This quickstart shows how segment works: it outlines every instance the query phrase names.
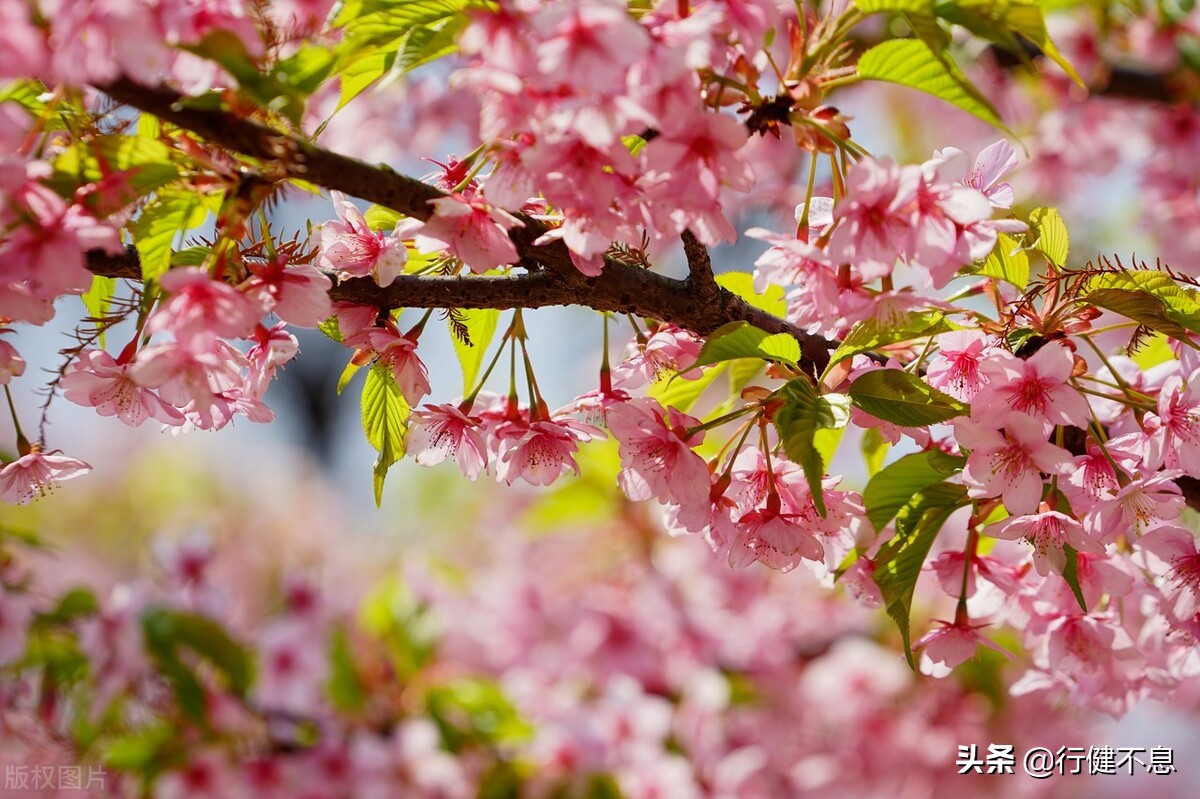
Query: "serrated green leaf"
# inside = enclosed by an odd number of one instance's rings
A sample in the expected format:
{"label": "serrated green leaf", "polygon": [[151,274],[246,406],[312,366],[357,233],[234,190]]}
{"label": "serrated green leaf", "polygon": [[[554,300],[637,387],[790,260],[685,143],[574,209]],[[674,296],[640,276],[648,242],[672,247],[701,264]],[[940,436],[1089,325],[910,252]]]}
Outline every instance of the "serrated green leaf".
{"label": "serrated green leaf", "polygon": [[1065,265],[1069,254],[1069,236],[1067,227],[1056,209],[1043,207],[1034,210],[1030,216],[1030,224],[1033,247],[1043,253],[1054,266],[1061,267]]}
{"label": "serrated green leaf", "polygon": [[913,497],[929,486],[941,482],[954,472],[962,468],[965,458],[945,454],[939,450],[928,450],[905,456],[878,472],[868,483],[862,495],[868,519],[876,531],[881,531]]}
{"label": "serrated green leaf", "polygon": [[829,368],[855,355],[877,350],[883,346],[939,334],[953,330],[953,326],[940,311],[927,311],[923,312],[909,312],[901,324],[889,324],[877,318],[869,318],[857,324],[853,327],[830,357]]}
{"label": "serrated green leaf", "polygon": [[1079,581],[1078,566],[1078,551],[1068,543],[1063,542],[1063,549],[1065,557],[1065,563],[1063,571],[1063,576],[1083,613],[1088,613],[1088,607]]}
{"label": "serrated green leaf", "polygon": [[337,71],[342,81],[340,108],[387,73],[404,73],[456,51],[455,39],[468,20],[466,9],[483,5],[475,0],[353,0],[344,4],[334,24],[343,30],[342,43],[337,47],[338,64]]}
{"label": "serrated green leaf", "polygon": [[946,53],[937,53],[919,39],[893,39],[875,45],[860,57],[857,67],[859,75],[864,78],[899,84],[925,92],[954,105],[999,128],[1007,130],[993,106],[966,77]]}
{"label": "serrated green leaf", "polygon": [[132,224],[132,229],[141,264],[143,280],[156,280],[170,267],[174,244],[177,238],[193,227],[194,215],[200,206],[199,195],[186,190],[161,191]]}
{"label": "serrated green leaf", "polygon": [[451,337],[462,371],[464,383],[464,395],[472,391],[488,348],[494,336],[497,326],[500,313],[497,309],[462,309],[457,312],[460,320],[465,323],[470,343],[466,343],[459,338],[451,326]]}
{"label": "serrated green leaf", "polygon": [[694,368],[744,358],[754,358],[774,361],[796,366],[801,354],[800,345],[794,337],[786,333],[770,334],[743,321],[726,324],[710,334],[694,363],[681,371],[687,372]]}
{"label": "serrated green leaf", "polygon": [[787,457],[803,468],[817,512],[823,517],[826,512],[822,491],[822,482],[827,464],[818,445],[817,434],[819,430],[837,430],[846,426],[850,413],[850,402],[847,396],[839,394],[818,395],[814,386],[805,378],[796,378],[784,385],[775,395],[784,402],[774,413],[773,422]]}
{"label": "serrated green leaf", "polygon": [[876,418],[906,427],[915,427],[943,422],[969,412],[969,406],[930,386],[918,377],[898,369],[874,369],[863,374],[850,385],[849,394],[854,405]]}
{"label": "serrated green leaf", "polygon": [[1024,290],[1028,283],[1030,268],[1029,258],[1026,252],[1022,250],[1014,239],[1000,232],[996,245],[984,261],[980,274],[1002,279],[1014,285],[1019,289]]}
{"label": "serrated green leaf", "polygon": [[381,505],[383,484],[387,472],[391,465],[402,458],[405,452],[404,437],[410,409],[401,392],[390,369],[385,365],[377,363],[371,366],[364,383],[361,401],[361,415],[364,432],[368,441],[379,453],[373,472],[373,486],[377,506]]}
{"label": "serrated green leaf", "polygon": [[1116,312],[1170,337],[1191,344],[1189,332],[1200,333],[1200,291],[1177,284],[1168,274],[1153,270],[1103,273],[1090,278],[1080,295],[1081,301]]}
{"label": "serrated green leaf", "polygon": [[910,611],[915,586],[925,561],[938,534],[950,515],[967,503],[966,486],[940,482],[924,488],[901,507],[897,515],[895,535],[881,547],[876,556],[874,579],[880,590],[889,616],[895,621],[903,639],[906,657],[910,665],[915,668],[911,646]]}
{"label": "serrated green leaf", "polygon": [[786,304],[785,293],[782,287],[773,284],[768,286],[767,292],[761,294],[756,292],[753,285],[753,276],[746,272],[726,272],[717,275],[715,279],[716,283],[754,307],[781,318],[786,317]]}

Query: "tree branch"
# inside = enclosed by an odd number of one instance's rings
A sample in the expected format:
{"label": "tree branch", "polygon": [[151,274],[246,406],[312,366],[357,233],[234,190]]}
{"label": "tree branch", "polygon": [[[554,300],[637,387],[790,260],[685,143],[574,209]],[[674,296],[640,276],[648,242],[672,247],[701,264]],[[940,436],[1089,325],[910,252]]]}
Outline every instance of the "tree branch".
{"label": "tree branch", "polygon": [[[773,333],[787,332],[801,343],[804,372],[822,371],[836,342],[806,333],[785,320],[754,307],[718,285],[697,292],[690,280],[679,281],[608,257],[602,275],[589,279],[576,269],[564,244],[557,240],[541,247],[532,243],[549,229],[543,222],[523,216],[524,227],[509,231],[528,273],[491,278],[406,276],[384,290],[365,279],[343,281],[330,296],[380,307],[540,307],[550,305],[583,305],[597,310],[630,313],[673,323],[705,336],[728,322],[743,321]],[[166,87],[145,87],[123,78],[100,88],[116,101],[154,115],[228,149],[275,165],[283,175],[341,191],[425,221],[431,216],[430,201],[446,195],[438,189],[384,166],[376,166],[321,148],[300,137],[261,125],[225,110],[197,107],[193,101]],[[115,258],[96,253],[89,254],[89,268],[96,274],[141,279],[129,252]],[[546,269],[546,277],[534,278],[540,269]],[[702,257],[712,275],[706,251]]]}
{"label": "tree branch", "polygon": [[685,229],[682,234],[682,238],[689,275],[687,279],[688,285],[700,300],[709,302],[717,300],[720,288],[715,280],[711,259],[706,247],[697,240],[690,230]]}

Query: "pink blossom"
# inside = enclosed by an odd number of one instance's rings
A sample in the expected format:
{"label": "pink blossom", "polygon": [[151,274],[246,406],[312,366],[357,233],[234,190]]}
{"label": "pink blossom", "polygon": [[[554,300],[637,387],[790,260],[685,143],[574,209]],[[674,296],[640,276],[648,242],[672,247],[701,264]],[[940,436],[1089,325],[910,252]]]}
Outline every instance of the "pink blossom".
{"label": "pink blossom", "polygon": [[[698,358],[703,342],[691,332],[670,324],[660,326],[644,343],[631,343],[627,357],[612,369],[613,386],[625,389],[635,389],[662,378],[669,373],[674,373],[694,363]],[[678,375],[683,379],[696,379],[701,375],[698,368]]]}
{"label": "pink blossom", "polygon": [[1150,553],[1167,565],[1162,588],[1167,596],[1171,612],[1176,620],[1200,631],[1200,582],[1200,554],[1197,550],[1195,535],[1190,531],[1175,526],[1163,526],[1148,532],[1138,542],[1138,547]]}
{"label": "pink blossom", "polygon": [[24,504],[43,496],[63,481],[75,478],[91,471],[91,466],[77,459],[52,453],[44,453],[36,449],[3,465],[0,469],[0,501],[12,504]]}
{"label": "pink blossom", "polygon": [[422,466],[434,466],[453,456],[462,474],[472,480],[477,479],[487,466],[488,454],[486,443],[479,431],[479,420],[468,416],[458,408],[451,404],[432,405],[426,404],[423,410],[414,410],[409,418],[405,442],[408,453]]}
{"label": "pink blossom", "polygon": [[319,265],[336,272],[341,279],[371,276],[379,286],[389,286],[403,271],[408,259],[408,251],[403,240],[412,236],[423,227],[419,220],[408,218],[399,220],[390,235],[370,229],[361,211],[342,192],[332,191],[331,196],[338,219],[327,223],[321,228]]}
{"label": "pink blossom", "polygon": [[619,443],[622,468],[618,476],[618,484],[630,499],[641,500],[655,498],[688,507],[705,507],[709,501],[710,475],[706,464],[691,448],[703,441],[703,431],[688,434],[687,428],[698,426],[700,421],[673,408],[665,409],[653,398],[637,398],[627,403],[611,406],[608,411],[609,429]]}
{"label": "pink blossom", "polygon": [[506,429],[501,435],[499,456],[496,469],[497,479],[509,484],[521,478],[531,485],[549,485],[570,470],[579,475],[579,468],[574,458],[578,443],[605,437],[602,430],[571,419],[533,421],[527,427],[516,425]]}
{"label": "pink blossom", "polygon": [[49,54],[44,34],[32,21],[33,5],[25,2],[7,1],[0,3],[0,52],[6,53],[6,57],[0,60],[0,78],[7,79],[20,78],[43,73]]}
{"label": "pink blossom", "polygon": [[857,162],[849,171],[846,181],[846,194],[834,208],[836,225],[829,242],[829,253],[835,261],[852,263],[867,282],[891,273],[894,264],[901,255],[909,234],[910,216],[909,207],[915,198],[920,178],[919,171],[911,168],[901,169],[889,157],[877,160],[867,159]]}
{"label": "pink blossom", "polygon": [[318,638],[327,631],[315,628],[313,624],[293,619],[283,619],[268,625],[258,636],[259,659],[254,688],[254,697],[265,709],[303,714],[310,714],[324,707],[324,689],[329,676],[328,655],[321,647],[313,645],[314,638]]}
{"label": "pink blossom", "polygon": [[800,517],[795,514],[756,510],[742,516],[737,520],[738,538],[729,555],[730,565],[738,569],[756,559],[769,567],[785,572],[790,571],[803,559],[822,561],[826,555],[824,549],[812,530],[799,523]]}
{"label": "pink blossom", "polygon": [[1068,384],[1074,365],[1074,354],[1063,345],[1051,342],[1044,345],[1031,357],[1023,360],[1003,350],[996,350],[980,365],[980,373],[987,379],[972,402],[972,419],[976,421],[997,416],[997,409],[1026,414],[1046,424],[1073,425],[1086,428],[1090,418],[1087,404],[1081,394]]}
{"label": "pink blossom", "polygon": [[115,416],[126,425],[137,426],[152,418],[168,425],[183,424],[184,418],[180,411],[163,401],[150,387],[139,383],[132,378],[132,363],[120,363],[104,350],[87,349],[82,352],[60,381],[66,399],[80,405],[94,407],[100,416]]}
{"label": "pink blossom", "polygon": [[1184,500],[1174,479],[1182,474],[1178,471],[1165,470],[1151,476],[1135,479],[1118,490],[1115,495],[1099,498],[1092,510],[1084,519],[1085,527],[1091,535],[1103,542],[1110,542],[1122,535],[1136,536],[1151,528],[1178,518],[1184,506]]}
{"label": "pink blossom", "polygon": [[324,274],[313,266],[305,264],[288,264],[280,257],[264,263],[249,263],[248,267],[252,274],[239,288],[254,297],[262,308],[273,313],[285,322],[300,327],[316,327],[332,314],[332,304],[328,296],[333,282]]}
{"label": "pink blossom", "polygon": [[25,371],[26,363],[11,343],[0,339],[0,385],[8,385],[13,377],[21,376]]}
{"label": "pink blossom", "polygon": [[567,82],[581,89],[606,94],[619,94],[625,89],[626,73],[630,66],[649,50],[649,37],[645,29],[631,18],[625,5],[614,0],[579,0],[551,4],[531,19],[532,30],[541,40],[536,47],[537,71],[556,82]]}
{"label": "pink blossom", "polygon": [[356,336],[343,340],[348,346],[359,345],[365,348],[364,353],[372,353],[379,363],[387,367],[392,373],[406,402],[412,407],[431,391],[426,367],[417,354],[417,341],[389,327],[369,328]]}
{"label": "pink blossom", "polygon": [[1178,374],[1168,377],[1159,390],[1157,408],[1157,414],[1146,414],[1144,425],[1147,432],[1146,449],[1146,467],[1150,469],[1164,468],[1181,470],[1191,476],[1200,476],[1200,381],[1199,373],[1185,382]]}
{"label": "pink blossom", "polygon": [[973,625],[934,620],[941,626],[929,632],[914,644],[913,650],[921,650],[920,667],[921,672],[938,679],[949,676],[955,667],[975,656],[980,646],[984,646],[1002,654],[1011,659],[1012,654],[976,631],[988,624]]}
{"label": "pink blossom", "polygon": [[171,296],[151,318],[146,327],[151,333],[171,331],[181,345],[204,350],[214,337],[239,338],[248,336],[262,315],[262,307],[226,283],[214,279],[202,268],[188,267],[170,270],[160,278],[160,284]]}
{"label": "pink blossom", "polygon": [[418,249],[424,253],[445,252],[461,261],[477,274],[502,266],[516,263],[519,258],[515,245],[506,232],[514,227],[523,227],[523,223],[507,212],[487,206],[482,200],[469,201],[460,196],[448,196],[429,201],[435,211],[415,238]]}
{"label": "pink blossom", "polygon": [[1017,166],[1016,152],[1009,142],[1003,139],[995,142],[980,151],[968,176],[962,180],[963,184],[979,191],[985,195],[994,208],[1009,209],[1014,201],[1014,193],[1010,184],[1000,181]]}
{"label": "pink blossom", "polygon": [[218,417],[225,418],[229,410],[228,404],[237,390],[243,388],[244,382],[240,369],[246,364],[245,357],[220,340],[215,340],[208,348],[197,350],[175,343],[165,343],[151,346],[141,350],[129,374],[135,382],[146,387],[157,387],[159,395],[167,402],[194,416],[199,426],[207,429],[214,425]]}
{"label": "pink blossom", "polygon": [[926,377],[930,385],[968,403],[974,400],[984,382],[984,378],[980,371],[981,364],[990,356],[995,340],[979,331],[966,330],[943,333],[935,338],[938,348],[937,353],[931,358]]}
{"label": "pink blossom", "polygon": [[254,334],[255,345],[246,353],[246,358],[249,363],[249,371],[246,382],[246,389],[248,396],[256,400],[261,399],[279,367],[296,357],[299,353],[299,347],[296,338],[287,332],[285,323],[281,322],[269,329],[259,325]]}
{"label": "pink blossom", "polygon": [[1014,514],[1032,514],[1042,498],[1043,481],[1042,473],[1065,475],[1071,464],[1069,452],[1047,442],[1041,422],[1024,413],[1012,412],[1006,417],[1004,433],[982,424],[964,419],[954,419],[955,435],[961,446],[972,450],[962,473],[964,483],[969,486],[968,494],[974,498],[1002,496],[1005,506]]}
{"label": "pink blossom", "polygon": [[1033,546],[1034,564],[1039,574],[1046,575],[1051,573],[1062,574],[1066,564],[1064,546],[1070,544],[1076,551],[1102,555],[1105,550],[1103,546],[1087,535],[1079,521],[1056,511],[1044,510],[1035,514],[1011,518],[986,527],[983,532],[992,537],[1010,540],[1027,539]]}

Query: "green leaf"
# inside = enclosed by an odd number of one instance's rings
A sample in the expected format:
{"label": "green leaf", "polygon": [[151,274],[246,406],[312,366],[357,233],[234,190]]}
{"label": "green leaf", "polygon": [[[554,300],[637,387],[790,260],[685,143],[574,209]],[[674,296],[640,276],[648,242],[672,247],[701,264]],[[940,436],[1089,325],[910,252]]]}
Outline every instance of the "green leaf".
{"label": "green leaf", "polygon": [[440,729],[448,749],[454,753],[469,743],[485,743],[492,746],[503,745],[509,746],[526,742],[533,736],[534,729],[520,714],[518,710],[508,699],[498,684],[486,678],[464,677],[432,687],[425,695],[426,709]]}
{"label": "green leaf", "polygon": [[333,630],[330,639],[330,676],[327,688],[331,701],[336,708],[344,712],[354,712],[362,709],[366,705],[367,691],[357,668],[346,631],[342,625],[336,625]]}
{"label": "green leaf", "polygon": [[931,14],[935,0],[854,0],[854,4],[865,14],[885,12],[902,12]]}
{"label": "green leaf", "polygon": [[473,389],[489,345],[495,334],[500,313],[498,309],[461,309],[456,312],[456,317],[466,325],[469,343],[465,342],[455,334],[453,325],[451,325],[451,339],[462,370],[464,385],[464,395]]}
{"label": "green leaf", "polygon": [[1069,234],[1064,222],[1056,209],[1042,207],[1034,210],[1030,216],[1030,228],[1034,243],[1032,247],[1042,252],[1055,267],[1065,266],[1069,252]]}
{"label": "green leaf", "polygon": [[931,311],[919,312],[914,311],[907,314],[903,322],[898,325],[889,324],[875,317],[869,318],[855,325],[830,357],[829,367],[861,353],[875,351],[887,345],[935,335],[953,330],[953,326],[940,311]]}
{"label": "green leaf", "polygon": [[1085,614],[1089,612],[1086,601],[1079,581],[1078,566],[1078,551],[1068,543],[1064,542],[1063,547],[1065,558],[1063,577],[1070,588],[1079,606]]}
{"label": "green leaf", "polygon": [[[68,196],[81,184],[98,182],[113,172],[124,173],[124,181],[130,190],[129,196],[119,198],[118,202],[129,202],[146,195],[178,178],[179,170],[172,160],[172,151],[163,143],[152,138],[112,134],[102,136],[63,150],[54,161],[54,173],[48,182],[55,191]],[[99,208],[102,213],[111,213],[115,208]]]}
{"label": "green leaf", "polygon": [[763,295],[754,290],[752,275],[746,272],[724,272],[715,277],[716,283],[745,301],[750,305],[780,318],[784,318],[786,314],[786,304],[785,293],[782,287],[772,284]]}
{"label": "green leaf", "polygon": [[919,39],[892,39],[874,46],[860,57],[857,67],[860,77],[904,85],[927,93],[954,105],[999,128],[1007,130],[993,106],[966,77],[946,53],[937,53]]}
{"label": "green leaf", "polygon": [[402,74],[456,51],[455,38],[469,20],[465,9],[484,6],[475,0],[350,0],[344,3],[334,25],[343,28],[342,42],[337,49],[338,61],[337,71],[342,77],[340,108],[385,74],[392,73]]}
{"label": "green leaf", "polygon": [[822,491],[822,481],[827,465],[817,441],[818,432],[824,430],[837,430],[846,426],[850,415],[850,400],[845,395],[837,394],[818,395],[813,385],[805,378],[796,378],[784,385],[775,395],[784,402],[775,412],[773,421],[786,455],[803,469],[818,513],[823,517],[826,512]]}
{"label": "green leaf", "polygon": [[1103,273],[1090,278],[1080,296],[1081,301],[1121,314],[1158,332],[1190,344],[1189,332],[1200,333],[1200,291],[1177,284],[1168,274],[1155,270],[1110,272]]}
{"label": "green leaf", "polygon": [[193,227],[194,215],[200,207],[199,194],[183,189],[160,192],[131,225],[141,265],[144,280],[156,280],[170,267],[173,249],[176,239]]}
{"label": "green leaf", "polygon": [[1024,290],[1028,284],[1030,268],[1029,257],[1013,238],[1000,232],[996,245],[986,259],[981,270],[980,274],[1002,279],[1014,285],[1019,289]]}
{"label": "green leaf", "polygon": [[339,328],[338,319],[335,314],[319,324],[318,329],[333,341],[341,343],[343,338]]}
{"label": "green leaf", "polygon": [[943,422],[969,412],[969,406],[931,387],[919,377],[897,369],[875,369],[863,374],[850,385],[849,394],[854,405],[876,418],[906,427],[914,427]]}
{"label": "green leaf", "polygon": [[236,695],[243,696],[253,682],[253,665],[247,650],[230,636],[221,625],[205,616],[161,607],[152,607],[143,612],[140,621],[147,651],[158,670],[172,685],[181,708],[196,721],[203,720],[205,709],[205,692],[195,672],[181,657],[185,650],[211,664],[223,678],[228,689]]}
{"label": "green leaf", "polygon": [[336,392],[339,396],[351,381],[361,367],[361,364],[357,364],[351,359],[347,364],[340,376],[336,388]]}
{"label": "green leaf", "polygon": [[890,446],[877,427],[864,428],[860,446],[867,469],[867,477],[873,477],[878,474],[882,467]]}
{"label": "green leaf", "polygon": [[673,407],[684,412],[689,412],[702,394],[727,367],[727,363],[721,363],[704,370],[697,379],[691,380],[674,375],[668,379],[661,379],[654,383],[647,392],[648,396],[655,398],[665,407]]}
{"label": "green leaf", "polygon": [[770,334],[743,321],[729,323],[719,328],[708,337],[695,362],[681,371],[687,372],[694,368],[742,358],[756,358],[781,362],[795,367],[801,355],[800,345],[794,337],[786,333]]}
{"label": "green leaf", "polygon": [[378,205],[371,205],[364,213],[364,218],[369,228],[375,232],[384,231],[389,232],[393,230],[396,224],[403,219],[404,215],[392,209]]}
{"label": "green leaf", "polygon": [[379,453],[373,472],[374,495],[377,506],[381,504],[383,483],[387,472],[391,465],[402,458],[405,452],[404,437],[410,409],[401,392],[390,369],[385,365],[377,363],[371,366],[364,383],[361,401],[361,413],[363,429],[368,441]]}
{"label": "green leaf", "polygon": [[878,472],[868,483],[862,495],[868,519],[876,531],[881,531],[913,497],[929,486],[941,482],[964,465],[965,458],[952,456],[935,449],[906,455]]}
{"label": "green leaf", "polygon": [[1014,35],[1018,34],[1036,45],[1041,52],[1060,66],[1067,75],[1081,87],[1086,87],[1075,69],[1056,47],[1046,29],[1043,9],[1037,0],[945,0],[935,4],[934,13],[949,21],[962,26],[981,38],[995,43],[1027,59],[1024,48]]}
{"label": "green leaf", "polygon": [[965,486],[941,482],[924,488],[901,507],[897,516],[895,536],[881,547],[876,557],[874,579],[880,589],[888,614],[896,623],[903,639],[906,657],[910,665],[915,667],[911,646],[910,613],[914,589],[926,558],[940,530],[952,513],[967,503]]}
{"label": "green leaf", "polygon": [[[80,296],[90,319],[102,319],[107,315],[112,299],[115,293],[116,279],[110,277],[94,275],[89,290]],[[102,349],[106,344],[106,328],[100,331],[98,342]]]}

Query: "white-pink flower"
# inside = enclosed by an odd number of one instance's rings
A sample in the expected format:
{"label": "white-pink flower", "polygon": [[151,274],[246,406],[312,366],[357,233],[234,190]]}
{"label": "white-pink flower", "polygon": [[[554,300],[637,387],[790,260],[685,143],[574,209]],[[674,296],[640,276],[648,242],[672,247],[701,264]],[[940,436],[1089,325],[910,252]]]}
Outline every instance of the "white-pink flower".
{"label": "white-pink flower", "polygon": [[1147,414],[1144,421],[1144,427],[1147,433],[1146,446],[1146,466],[1150,469],[1164,468],[1181,470],[1191,476],[1200,476],[1200,378],[1200,372],[1185,382],[1179,375],[1172,375],[1165,380],[1159,391],[1157,409],[1157,414]]}
{"label": "white-pink flower", "polygon": [[1022,412],[1013,412],[1006,417],[1003,434],[990,426],[964,419],[954,419],[955,435],[960,445],[971,451],[962,473],[963,482],[969,487],[968,493],[972,498],[1002,497],[1006,507],[1012,514],[1028,514],[1034,512],[1042,498],[1043,473],[1066,475],[1072,462],[1069,452],[1048,442],[1042,423]]}
{"label": "white-pink flower", "polygon": [[168,425],[178,425],[184,422],[184,414],[161,399],[151,386],[137,382],[132,375],[133,363],[120,363],[104,350],[89,349],[81,352],[77,361],[72,364],[59,383],[67,400],[77,404],[95,408],[100,416],[115,416],[126,425],[137,426],[152,418]]}
{"label": "white-pink flower", "polygon": [[488,460],[487,446],[479,430],[479,420],[471,418],[458,408],[451,404],[432,405],[426,404],[422,410],[414,410],[409,418],[405,442],[407,452],[422,466],[434,466],[453,456],[461,473],[469,479],[474,480],[485,470]]}
{"label": "white-pink flower", "polygon": [[980,372],[986,381],[977,393],[972,404],[972,421],[991,419],[998,423],[1006,412],[1024,413],[1046,424],[1087,427],[1090,417],[1087,404],[1082,395],[1068,384],[1074,365],[1073,352],[1061,344],[1050,342],[1041,347],[1035,354],[1027,359],[1021,359],[1003,350],[996,349],[980,364]]}
{"label": "white-pink flower", "polygon": [[24,504],[43,496],[61,482],[78,477],[90,471],[92,467],[79,459],[51,453],[46,454],[37,449],[0,467],[0,501],[12,504]]}
{"label": "white-pink flower", "polygon": [[408,218],[399,220],[390,235],[370,229],[361,211],[342,192],[332,191],[331,195],[338,219],[327,223],[321,228],[319,265],[332,270],[342,279],[371,276],[379,286],[389,286],[403,271],[408,259],[408,253],[404,240],[413,236],[423,226],[419,220]]}
{"label": "white-pink flower", "polygon": [[516,263],[519,258],[517,250],[507,231],[514,227],[523,227],[523,223],[511,214],[489,206],[481,199],[468,200],[460,196],[447,196],[430,201],[435,211],[415,238],[416,247],[423,253],[444,252],[460,260],[477,274],[502,266]]}
{"label": "white-pink flower", "polygon": [[989,355],[994,340],[980,331],[972,330],[946,332],[935,338],[939,350],[930,360],[926,378],[930,385],[958,399],[969,403],[974,399],[985,381],[979,368]]}
{"label": "white-pink flower", "polygon": [[510,484],[521,478],[531,485],[549,485],[570,470],[579,475],[579,468],[574,458],[579,443],[604,437],[604,432],[590,425],[567,418],[535,421],[527,425],[515,424],[506,428],[500,435],[499,454],[496,466],[497,480]]}
{"label": "white-pink flower", "polygon": [[171,332],[181,345],[197,349],[206,349],[215,337],[238,338],[248,336],[263,314],[262,306],[224,282],[213,279],[205,270],[194,267],[171,269],[160,278],[160,285],[171,296],[149,320],[147,330],[152,333]]}
{"label": "white-pink flower", "polygon": [[618,441],[622,465],[617,481],[626,495],[633,500],[656,499],[689,507],[705,506],[709,502],[710,476],[706,463],[691,448],[703,441],[703,431],[688,434],[688,428],[698,426],[698,420],[673,408],[665,409],[653,398],[639,398],[609,407],[607,415],[609,430]]}
{"label": "white-pink flower", "polygon": [[1002,654],[1011,659],[1012,654],[977,632],[988,624],[971,625],[935,620],[935,623],[941,626],[929,632],[914,644],[913,650],[921,650],[920,667],[921,672],[935,678],[943,678],[948,676],[956,666],[975,656],[980,646],[984,646]]}
{"label": "white-pink flower", "polygon": [[254,297],[265,310],[273,313],[285,322],[301,327],[316,327],[332,314],[332,304],[328,295],[333,283],[327,276],[315,267],[305,264],[288,264],[280,257],[264,263],[250,263],[248,267],[252,274],[240,287],[245,292]]}
{"label": "white-pink flower", "polygon": [[1038,513],[1022,516],[1015,516],[989,526],[982,532],[993,537],[1010,540],[1027,539],[1033,547],[1034,564],[1039,574],[1044,575],[1051,573],[1062,574],[1066,564],[1064,545],[1070,544],[1076,551],[1102,555],[1106,548],[1085,533],[1082,525],[1075,519],[1056,511],[1044,510]]}

